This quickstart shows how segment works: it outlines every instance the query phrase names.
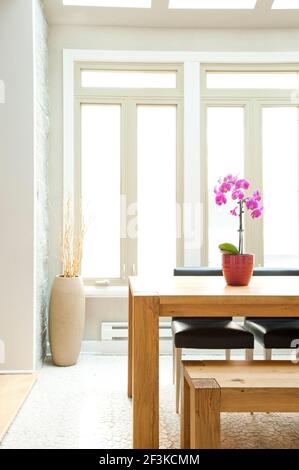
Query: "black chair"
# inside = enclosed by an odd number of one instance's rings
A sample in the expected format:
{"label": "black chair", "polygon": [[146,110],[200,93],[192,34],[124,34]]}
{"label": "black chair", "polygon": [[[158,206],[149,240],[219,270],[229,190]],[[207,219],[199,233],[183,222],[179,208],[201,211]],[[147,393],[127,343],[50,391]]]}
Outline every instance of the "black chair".
{"label": "black chair", "polygon": [[[176,317],[172,319],[172,327],[174,350],[174,374],[176,386],[176,406],[177,412],[179,411],[181,366],[182,349],[224,349],[226,352],[226,360],[230,360],[230,350],[235,349],[246,349],[246,360],[253,360],[254,337],[251,333],[235,322],[233,321],[232,317]],[[209,268],[177,268],[173,271],[175,276],[221,276],[223,272],[219,269]]]}
{"label": "black chair", "polygon": [[[264,355],[266,360],[271,360],[272,354],[272,349],[287,349],[296,348],[298,345],[295,340],[299,340],[299,318],[275,317],[276,318],[262,317],[245,317],[244,327],[253,334],[258,343],[262,345],[264,349]],[[254,270],[254,275],[265,276],[299,276],[299,269],[260,269],[262,268]]]}

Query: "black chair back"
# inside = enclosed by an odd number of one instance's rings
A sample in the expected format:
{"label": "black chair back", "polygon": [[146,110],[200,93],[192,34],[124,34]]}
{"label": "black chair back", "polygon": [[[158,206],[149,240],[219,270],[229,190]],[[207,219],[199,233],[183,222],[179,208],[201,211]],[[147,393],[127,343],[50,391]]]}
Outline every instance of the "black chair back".
{"label": "black chair back", "polygon": [[[202,267],[195,267],[197,268],[189,267],[178,267],[174,269],[174,276],[222,276],[222,270],[218,268]],[[299,269],[295,268],[270,268],[258,267],[254,268],[253,275],[256,276],[299,276]]]}

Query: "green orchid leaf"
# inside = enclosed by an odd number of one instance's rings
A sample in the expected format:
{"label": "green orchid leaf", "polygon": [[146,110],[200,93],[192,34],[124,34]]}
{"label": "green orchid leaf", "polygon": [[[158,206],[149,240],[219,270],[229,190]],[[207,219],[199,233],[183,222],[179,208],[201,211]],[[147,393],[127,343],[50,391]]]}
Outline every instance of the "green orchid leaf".
{"label": "green orchid leaf", "polygon": [[219,247],[220,251],[225,254],[229,254],[236,255],[240,254],[238,248],[234,245],[230,243],[222,243],[224,244],[220,244]]}

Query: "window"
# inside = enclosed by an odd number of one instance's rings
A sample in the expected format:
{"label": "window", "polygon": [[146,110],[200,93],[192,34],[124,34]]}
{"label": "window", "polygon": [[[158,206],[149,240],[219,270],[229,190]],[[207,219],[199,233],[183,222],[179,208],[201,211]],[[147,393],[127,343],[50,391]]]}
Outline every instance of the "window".
{"label": "window", "polygon": [[[192,98],[199,79],[197,64],[185,68],[185,76],[193,74],[192,93],[186,87],[186,97],[183,96],[183,69],[180,64],[122,63],[95,63],[84,61],[75,64],[75,136],[75,190],[77,207],[82,202],[88,225],[84,249],[82,272],[87,283],[107,281],[114,284],[125,283],[128,276],[136,273],[141,275],[152,274],[171,275],[174,265],[191,265],[196,258],[196,264],[220,266],[218,246],[221,241],[230,241],[237,244],[237,219],[227,217],[225,208],[216,207],[213,200],[213,188],[219,176],[227,172],[242,173],[257,187],[262,189],[265,210],[263,219],[257,221],[245,220],[245,250],[255,254],[255,264],[262,266],[299,266],[299,193],[298,94],[298,65],[244,64],[201,64],[200,85],[197,90],[201,92],[201,156],[195,136],[200,128],[191,110],[199,112],[198,99]],[[186,160],[183,172],[182,158],[183,126],[184,120]],[[284,229],[288,226],[287,243],[280,242],[287,237]],[[183,120],[183,103],[188,111]],[[200,224],[203,233],[195,232]],[[187,183],[183,189],[183,178]]]}
{"label": "window", "polygon": [[299,9],[299,0],[274,0],[271,8],[273,9],[277,9],[281,10],[286,9],[284,10],[293,9]]}
{"label": "window", "polygon": [[69,6],[98,7],[121,8],[151,8],[152,0],[63,0],[63,4]]}
{"label": "window", "polygon": [[127,71],[95,70],[81,70],[81,79],[82,87],[107,88],[176,88],[176,80],[177,74],[173,71],[169,72],[133,71]]}
{"label": "window", "polygon": [[[299,108],[292,96],[297,89],[298,65],[283,66],[228,66],[208,65],[202,67],[202,80],[201,84],[202,96],[202,156],[205,162],[202,180],[206,196],[205,212],[203,260],[204,265],[218,266],[220,262],[217,248],[220,242],[226,241],[237,244],[237,221],[227,216],[228,207],[215,207],[213,196],[213,187],[221,175],[231,173],[245,174],[255,187],[261,188],[263,193],[264,215],[261,220],[252,222],[247,219],[245,229],[245,251],[255,253],[255,265],[274,267],[299,267],[299,162],[299,146],[298,142],[299,128]],[[207,182],[204,175],[208,176]]]}
{"label": "window", "polygon": [[220,256],[217,248],[219,244],[226,240],[230,240],[233,233],[232,228],[232,222],[223,211],[215,205],[213,189],[220,175],[225,174],[228,168],[233,169],[241,174],[244,172],[244,108],[231,106],[217,107],[212,106],[207,108],[207,143],[208,153],[207,157],[208,165],[208,237],[209,241],[208,264],[215,267],[219,264]]}
{"label": "window", "polygon": [[180,66],[165,67],[144,65],[144,69],[133,65],[124,70],[124,65],[106,65],[77,63],[76,68],[76,91],[77,137],[81,144],[77,146],[75,184],[78,205],[82,203],[84,215],[87,222],[87,231],[84,243],[82,273],[86,283],[91,284],[106,281],[113,284],[125,283],[128,276],[137,273],[141,275],[156,274],[171,274],[176,264],[182,263],[179,258],[181,251],[180,245],[183,241],[177,239],[177,189],[181,184],[182,175],[177,172],[178,163],[181,157],[182,97],[182,70]]}
{"label": "window", "polygon": [[87,218],[88,229],[86,233],[82,269],[82,276],[89,278],[97,277],[120,278],[120,266],[121,202],[120,198],[121,188],[121,106],[113,104],[81,104],[81,193],[83,208]]}
{"label": "window", "polygon": [[271,72],[267,73],[259,72],[237,72],[233,73],[225,72],[207,72],[207,88],[242,89],[292,89],[297,87],[299,83],[298,78],[298,72]]}
{"label": "window", "polygon": [[174,9],[220,9],[218,10],[225,9],[254,9],[256,5],[256,0],[169,0],[169,8]]}
{"label": "window", "polygon": [[158,266],[159,275],[171,276],[176,265],[176,217],[176,174],[177,110],[176,106],[164,105],[140,105],[137,111],[138,126],[137,163],[138,171],[137,175],[138,189],[138,274],[156,276]]}
{"label": "window", "polygon": [[298,199],[298,114],[296,107],[263,107],[262,112],[263,163],[264,217],[264,257],[265,265],[270,266],[298,267],[299,263],[298,210],[299,212]]}

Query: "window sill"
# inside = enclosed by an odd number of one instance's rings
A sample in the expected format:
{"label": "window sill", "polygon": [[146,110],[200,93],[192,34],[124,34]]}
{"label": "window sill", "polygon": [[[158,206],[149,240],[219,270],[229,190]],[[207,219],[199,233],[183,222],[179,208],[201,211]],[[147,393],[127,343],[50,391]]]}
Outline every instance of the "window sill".
{"label": "window sill", "polygon": [[128,298],[128,286],[113,286],[103,287],[89,286],[85,286],[85,298]]}

